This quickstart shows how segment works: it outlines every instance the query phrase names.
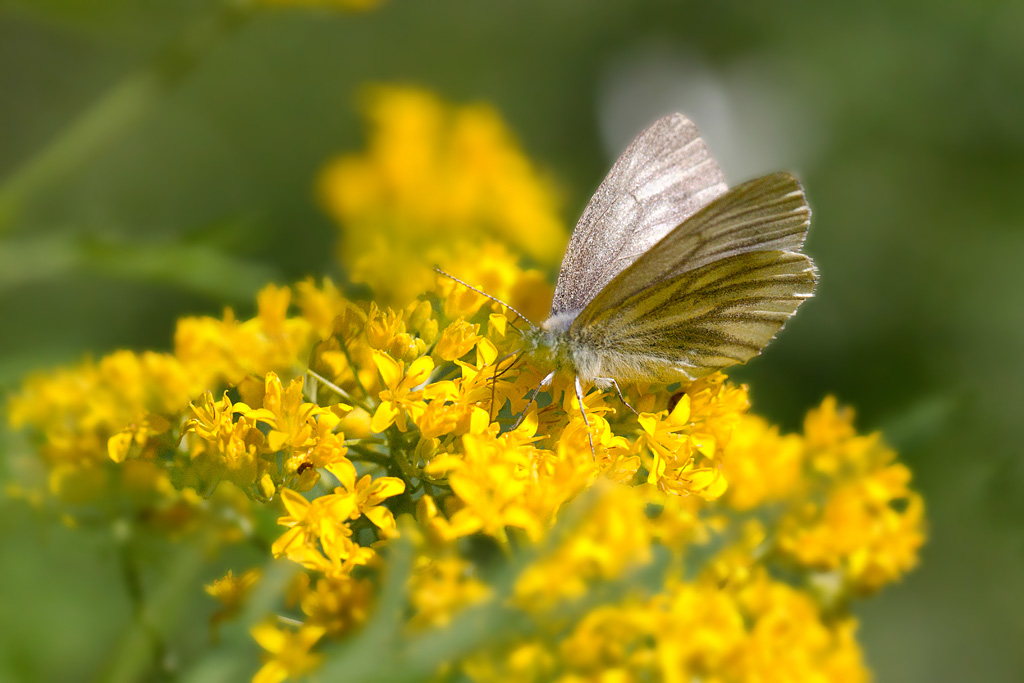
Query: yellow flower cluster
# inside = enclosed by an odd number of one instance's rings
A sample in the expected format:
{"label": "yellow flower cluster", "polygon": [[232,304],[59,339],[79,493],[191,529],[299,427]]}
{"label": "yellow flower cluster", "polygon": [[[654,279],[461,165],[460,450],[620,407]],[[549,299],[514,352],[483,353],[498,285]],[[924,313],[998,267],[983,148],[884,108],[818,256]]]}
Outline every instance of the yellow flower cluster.
{"label": "yellow flower cluster", "polygon": [[[808,415],[805,435],[783,435],[747,411],[747,391],[717,375],[680,387],[626,387],[626,399],[641,412],[637,418],[612,396],[593,391],[584,396],[588,428],[572,388],[556,382],[548,402],[538,408],[527,401],[545,370],[511,356],[521,337],[492,301],[457,306],[435,291],[398,310],[347,301],[329,282],[318,288],[307,282],[291,289],[271,287],[261,293],[259,315],[251,320],[188,319],[180,324],[175,354],[117,354],[71,371],[31,379],[11,405],[11,418],[38,429],[58,496],[70,500],[65,471],[113,473],[144,465],[157,474],[146,480],[154,493],[198,502],[228,482],[256,505],[280,500],[284,532],[272,543],[272,553],[303,566],[305,579],[290,591],[302,625],[297,629],[267,623],[253,631],[270,658],[256,681],[279,681],[319,665],[323,642],[349,637],[373,612],[376,573],[387,566],[386,547],[400,536],[396,513],[416,517],[416,558],[408,580],[410,632],[442,628],[469,606],[499,600],[468,540],[486,538],[510,558],[525,547],[545,549],[519,573],[505,601],[535,620],[533,635],[467,656],[461,666],[473,680],[582,680],[616,671],[625,681],[653,677],[664,680],[866,680],[850,617],[836,617],[829,606],[896,579],[912,566],[923,537],[922,500],[907,488],[907,472],[876,436],[859,436],[832,399]],[[631,591],[568,622],[552,619],[561,607],[660,559],[669,558],[657,589]],[[233,614],[253,578],[248,575],[211,589]],[[214,399],[213,388],[232,387]],[[797,580],[781,582],[781,569]],[[299,314],[288,314],[293,297]]]}
{"label": "yellow flower cluster", "polygon": [[[179,320],[173,353],[120,351],[77,367],[29,377],[7,406],[11,425],[34,429],[39,453],[47,468],[49,493],[66,508],[70,520],[76,518],[76,506],[97,506],[121,497],[138,509],[134,518],[175,533],[217,516],[204,499],[216,494],[214,499],[244,513],[248,508],[241,491],[251,498],[269,500],[280,483],[314,479],[295,459],[271,462],[260,456],[285,448],[297,449],[303,438],[303,419],[308,417],[323,434],[331,431],[341,418],[341,409],[304,416],[293,415],[300,386],[283,386],[275,373],[302,377],[313,341],[329,333],[339,310],[349,305],[329,281],[320,287],[305,281],[292,290],[269,285],[258,296],[258,315],[247,321],[238,321],[229,309],[223,319],[200,317]],[[262,411],[212,395],[230,386],[244,400],[263,406]],[[318,464],[332,461],[331,446],[325,440],[311,457]],[[288,317],[293,297],[304,315]],[[234,482],[238,487],[217,487],[223,481]],[[190,427],[183,441],[182,425]]]}
{"label": "yellow flower cluster", "polygon": [[910,472],[876,434],[861,436],[854,431],[852,409],[839,410],[832,397],[807,415],[804,439],[791,435],[782,436],[759,417],[747,414],[741,421],[723,458],[725,475],[732,486],[725,502],[739,510],[750,510],[760,506],[783,506],[784,512],[777,520],[779,533],[776,549],[790,561],[828,576],[834,590],[869,593],[894,580],[916,565],[917,551],[923,542],[924,506],[920,495],[909,488]]}
{"label": "yellow flower cluster", "polygon": [[[507,245],[545,267],[556,265],[564,247],[565,231],[558,214],[554,185],[532,166],[495,110],[485,103],[453,108],[431,93],[413,88],[379,86],[365,91],[364,109],[371,126],[368,150],[362,154],[341,156],[330,163],[320,176],[319,191],[324,206],[343,228],[340,256],[354,282],[368,283],[379,302],[396,303],[407,301],[431,286],[435,264],[463,277],[519,309],[518,304],[536,307],[537,301],[524,296],[521,290],[545,281],[542,273],[506,268],[518,260],[499,245]],[[508,280],[513,272],[519,280]]]}
{"label": "yellow flower cluster", "polygon": [[[266,654],[254,682],[275,683],[321,670],[345,671],[349,680],[387,680],[389,671],[412,679],[442,674],[478,681],[867,681],[848,600],[876,590],[913,568],[924,536],[923,502],[909,487],[909,473],[877,435],[857,435],[850,412],[829,399],[808,414],[802,434],[785,434],[750,412],[747,390],[718,374],[681,386],[624,386],[624,400],[592,389],[579,401],[570,377],[557,376],[547,391],[534,395],[548,369],[522,352],[523,334],[503,306],[425,268],[422,254],[531,314],[551,298],[542,272],[519,267],[514,250],[481,237],[495,234],[539,263],[550,262],[561,242],[549,190],[516,149],[491,109],[451,109],[424,92],[381,88],[368,101],[375,128],[369,154],[340,159],[323,175],[323,198],[348,228],[343,258],[359,280],[384,293],[380,302],[353,302],[329,281],[263,289],[253,319],[199,317],[179,321],[173,353],[117,353],[79,367],[30,378],[8,406],[11,423],[32,430],[49,477],[47,491],[69,516],[131,513],[140,524],[182,537],[216,518],[227,541],[258,532],[257,513],[277,514],[281,532],[266,540],[271,556],[290,560],[300,573],[280,599],[281,615],[251,628]],[[206,589],[223,604],[214,627],[237,615],[261,577],[253,570],[226,576]],[[391,651],[335,645],[378,636],[389,623]],[[455,650],[422,645],[460,640],[471,645]],[[397,571],[405,589],[388,592]]]}
{"label": "yellow flower cluster", "polygon": [[648,600],[627,600],[618,605],[601,607],[589,611],[561,641],[549,635],[517,644],[502,657],[490,652],[470,659],[464,666],[472,680],[573,683],[596,680],[627,681],[826,681],[837,683],[860,683],[870,680],[855,639],[856,622],[850,618],[824,620],[816,603],[805,593],[760,572],[745,584],[720,586],[703,579],[692,582],[670,581],[663,592]]}

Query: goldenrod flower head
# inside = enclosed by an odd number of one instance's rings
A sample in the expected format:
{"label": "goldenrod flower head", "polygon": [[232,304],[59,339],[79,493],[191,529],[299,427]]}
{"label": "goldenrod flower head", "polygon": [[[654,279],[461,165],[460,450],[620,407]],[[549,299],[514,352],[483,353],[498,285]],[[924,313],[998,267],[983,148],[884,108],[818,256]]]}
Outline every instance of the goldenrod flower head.
{"label": "goldenrod flower head", "polygon": [[[392,544],[411,541],[416,551],[407,582],[410,632],[445,628],[467,610],[502,604],[537,624],[531,636],[468,656],[457,665],[475,680],[584,679],[589,677],[660,678],[867,680],[850,618],[826,617],[826,607],[878,589],[914,567],[924,535],[923,502],[909,486],[909,473],[876,435],[857,435],[848,412],[829,399],[808,415],[805,435],[782,433],[749,411],[746,389],[717,374],[679,387],[623,387],[637,417],[612,396],[592,390],[584,396],[585,421],[570,381],[557,376],[544,401],[532,405],[528,398],[548,370],[517,354],[524,340],[498,304],[486,299],[454,305],[436,290],[392,309],[347,300],[331,285],[305,282],[294,290],[273,286],[260,295],[259,313],[251,320],[195,318],[183,321],[175,354],[117,354],[76,369],[30,379],[10,405],[11,420],[38,430],[51,471],[51,490],[61,501],[79,503],[114,492],[117,481],[132,481],[146,509],[181,510],[176,534],[195,527],[196,518],[239,503],[220,494],[225,485],[246,495],[250,506],[283,505],[272,553],[300,565],[307,578],[293,589],[301,626],[291,630],[263,624],[252,632],[270,657],[255,680],[282,680],[319,667],[318,642],[349,637],[373,614],[379,573],[389,566]],[[491,585],[473,545],[483,539],[511,557],[529,547],[537,553],[506,587]],[[572,618],[553,619],[571,603],[657,565],[661,574]],[[229,577],[211,588],[226,604],[221,620],[236,612],[247,586]],[[395,517],[414,511],[418,531],[410,537]],[[803,579],[792,584],[769,578],[778,567]],[[348,423],[360,431],[347,439]]]}
{"label": "goldenrod flower head", "polygon": [[[383,301],[407,301],[433,283],[432,265],[438,264],[470,277],[473,273],[456,268],[466,261],[458,255],[478,250],[485,241],[508,244],[543,264],[553,265],[561,255],[565,231],[557,213],[556,193],[550,180],[532,166],[495,110],[484,104],[449,106],[430,92],[409,87],[377,86],[364,92],[363,111],[371,126],[368,148],[364,154],[339,156],[326,167],[320,179],[320,195],[325,206],[343,228],[340,256],[355,282],[366,282]],[[508,297],[508,285],[496,288],[486,279],[476,279],[491,294]]]}
{"label": "goldenrod flower head", "polygon": [[[493,111],[485,107],[453,108],[416,89],[377,89],[366,100],[374,128],[368,153],[336,160],[323,175],[323,199],[347,229],[343,257],[354,276],[381,295],[379,301],[351,301],[330,281],[264,288],[253,319],[199,317],[180,320],[171,354],[118,352],[75,368],[29,378],[8,406],[10,421],[35,435],[48,481],[24,497],[52,502],[69,520],[102,513],[132,518],[141,529],[177,538],[213,531],[225,544],[260,532],[259,517],[278,517],[268,552],[300,573],[279,603],[286,616],[251,629],[266,661],[253,681],[275,683],[324,669],[332,678],[348,656],[383,681],[407,652],[417,652],[421,678],[443,674],[478,681],[867,681],[847,602],[897,580],[914,566],[924,537],[924,501],[910,486],[910,474],[878,435],[858,435],[851,413],[829,398],[808,414],[802,434],[785,434],[751,412],[747,389],[718,373],[687,384],[622,386],[625,401],[593,389],[578,399],[572,378],[560,373],[537,395],[551,368],[527,352],[522,325],[502,305],[428,269],[436,261],[532,316],[552,294],[541,271],[521,268],[519,251],[541,265],[553,262],[561,242],[550,186],[526,161]],[[240,612],[256,574],[222,578],[207,589],[225,605],[215,623]],[[433,660],[430,645],[450,636],[484,628],[471,647]],[[394,658],[357,645],[364,632],[398,648]],[[378,608],[387,614],[364,630]]]}

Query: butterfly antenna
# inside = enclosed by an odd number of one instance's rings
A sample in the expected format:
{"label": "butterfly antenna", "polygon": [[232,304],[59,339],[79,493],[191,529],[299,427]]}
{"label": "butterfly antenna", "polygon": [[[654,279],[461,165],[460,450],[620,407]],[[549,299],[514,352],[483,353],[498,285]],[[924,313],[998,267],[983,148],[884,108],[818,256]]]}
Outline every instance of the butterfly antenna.
{"label": "butterfly antenna", "polygon": [[505,302],[483,291],[448,273],[435,265],[434,270],[438,273],[491,300],[503,306],[517,315],[521,319],[531,326],[532,329],[537,329],[537,326],[519,311]]}
{"label": "butterfly antenna", "polygon": [[507,355],[503,358],[497,361],[498,365],[508,359],[514,357],[513,361],[506,367],[495,373],[495,379],[502,377],[518,365],[522,361],[525,356],[525,354],[519,351],[517,351]]}
{"label": "butterfly antenna", "polygon": [[515,351],[497,360],[494,364],[494,371],[491,383],[491,402],[488,410],[489,422],[494,422],[493,407],[496,400],[496,389],[498,377],[504,374],[518,360],[518,356],[509,367],[504,370],[499,374],[499,369],[502,362],[517,355]]}

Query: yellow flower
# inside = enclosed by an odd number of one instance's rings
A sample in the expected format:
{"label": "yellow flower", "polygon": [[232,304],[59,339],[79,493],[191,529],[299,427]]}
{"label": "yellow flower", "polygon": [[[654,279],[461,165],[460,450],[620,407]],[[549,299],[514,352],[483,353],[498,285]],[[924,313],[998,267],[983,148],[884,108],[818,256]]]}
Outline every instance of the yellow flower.
{"label": "yellow flower", "polygon": [[260,578],[262,572],[258,569],[252,569],[236,577],[231,570],[223,577],[206,586],[205,591],[220,602],[227,608],[235,610],[241,605],[251,589]]}
{"label": "yellow flower", "polygon": [[[623,387],[639,416],[625,410],[607,393],[589,391],[582,412],[570,378],[560,374],[528,411],[528,397],[549,369],[513,356],[520,338],[496,304],[450,291],[391,309],[348,302],[327,282],[321,290],[308,282],[297,287],[298,313],[290,311],[291,290],[271,287],[261,295],[260,312],[252,321],[196,319],[181,326],[182,356],[119,354],[52,377],[34,379],[12,404],[12,416],[44,433],[52,491],[67,501],[90,501],[119,489],[134,491],[152,526],[180,531],[201,526],[203,508],[226,504],[244,519],[248,508],[281,498],[283,532],[270,549],[304,568],[295,599],[309,620],[295,631],[266,626],[253,633],[271,654],[256,679],[277,680],[318,666],[317,642],[342,640],[369,617],[399,529],[395,514],[416,505],[413,570],[408,578],[409,629],[437,629],[498,595],[480,545],[486,537],[508,556],[544,549],[507,584],[501,605],[520,610],[539,625],[534,636],[447,665],[479,680],[715,680],[865,680],[866,674],[855,638],[855,624],[838,606],[897,579],[914,566],[924,535],[923,502],[909,486],[909,473],[876,435],[857,435],[850,413],[829,400],[808,414],[805,435],[782,433],[748,411],[747,391],[718,374],[672,390],[655,386]],[[557,610],[618,580],[635,589],[566,621]],[[210,588],[227,605],[213,620],[226,619],[249,585],[231,577]],[[668,568],[660,582],[633,586],[631,575],[660,557]],[[521,282],[522,271],[509,259],[494,270],[505,284]],[[338,479],[333,492],[317,486],[322,468]],[[777,570],[795,575],[792,587],[767,578]],[[311,380],[282,382],[280,377],[302,375],[308,362]],[[748,511],[760,521],[737,521],[737,511]],[[818,602],[840,614],[825,620]],[[231,498],[232,482],[249,498]]]}
{"label": "yellow flower", "polygon": [[279,495],[287,513],[278,519],[278,524],[290,528],[275,541],[271,549],[273,556],[305,559],[303,553],[326,535],[333,537],[338,527],[345,527],[341,534],[346,534],[347,527],[346,522],[356,510],[356,500],[349,496],[337,496],[331,495],[318,497],[311,502],[299,494],[288,489],[282,489]]}
{"label": "yellow flower", "polygon": [[406,370],[403,362],[396,361],[385,353],[376,350],[372,355],[387,389],[379,393],[380,402],[372,419],[371,426],[374,432],[382,432],[397,422],[399,429],[405,431],[409,428],[406,419],[407,412],[419,412],[423,407],[422,402],[414,390],[428,378],[435,366],[429,356],[418,358]]}
{"label": "yellow flower", "polygon": [[12,397],[8,409],[12,426],[38,425],[45,437],[43,456],[51,463],[61,462],[69,466],[96,464],[108,457],[116,461],[124,460],[132,448],[143,449],[150,437],[165,433],[172,425],[163,415],[176,413],[188,405],[189,395],[195,388],[186,371],[175,359],[164,354],[118,351],[96,363],[86,362],[76,368],[30,377],[20,393]]}
{"label": "yellow flower", "polygon": [[840,408],[835,396],[827,396],[821,406],[808,412],[804,422],[804,433],[809,447],[823,449],[832,447],[839,443],[851,439],[857,435],[853,426],[853,411],[848,407]]}
{"label": "yellow flower", "polygon": [[481,602],[490,597],[491,591],[488,585],[475,576],[473,564],[455,554],[436,558],[420,556],[409,584],[410,602],[414,612],[409,623],[415,629],[443,626],[462,608]]}
{"label": "yellow flower", "polygon": [[657,414],[643,413],[637,419],[643,429],[638,445],[643,445],[653,453],[647,481],[673,493],[680,494],[694,493],[708,500],[714,500],[723,494],[727,484],[718,466],[711,463],[716,451],[714,438],[708,435],[685,433],[691,429],[690,414],[690,396],[684,394],[671,411]]}
{"label": "yellow flower", "polygon": [[466,355],[477,343],[482,338],[479,334],[479,325],[467,323],[464,319],[460,318],[443,330],[433,352],[445,361],[453,361]]}
{"label": "yellow flower", "polygon": [[488,434],[465,434],[461,441],[463,451],[457,455],[440,456],[430,463],[426,471],[433,476],[447,475],[448,484],[463,507],[456,511],[450,521],[453,535],[462,536],[481,531],[504,541],[506,527],[521,528],[534,538],[540,535],[542,523],[526,493],[531,477],[530,447],[514,448],[505,440],[500,441]]}
{"label": "yellow flower", "polygon": [[370,615],[374,588],[370,582],[364,579],[355,579],[348,575],[329,575],[317,580],[313,588],[308,587],[308,575],[302,574],[305,584],[299,599],[303,612],[309,617],[310,623],[323,627],[329,636],[336,637],[344,635],[365,622]]}
{"label": "yellow flower", "polygon": [[801,563],[822,571],[839,570],[856,591],[870,593],[897,579],[916,565],[918,548],[923,544],[924,508],[921,497],[908,489],[910,473],[904,466],[896,464],[875,471],[867,476],[850,480],[832,491],[822,508],[810,507],[804,509],[805,515],[796,515],[788,520],[780,542],[781,548]]}
{"label": "yellow flower", "polygon": [[[448,272],[455,274],[462,280],[508,304],[534,321],[543,319],[548,312],[547,304],[550,300],[553,290],[540,271],[523,269],[518,266],[518,258],[506,248],[498,244],[487,242],[462,245],[451,250],[451,255],[440,261]],[[444,299],[444,314],[451,319],[473,317],[483,306],[498,308],[492,301],[444,276],[438,274],[433,277],[434,288]]]}
{"label": "yellow flower", "polygon": [[141,424],[132,424],[126,429],[111,437],[108,441],[108,453],[112,461],[120,463],[126,459],[133,446],[144,447],[151,437],[164,434],[170,430],[172,426],[168,420],[156,414],[150,414],[141,420]]}
{"label": "yellow flower", "polygon": [[388,309],[382,312],[375,304],[371,304],[366,327],[367,344],[372,348],[383,351],[398,361],[413,361],[426,351],[427,341],[406,331],[406,321],[413,322],[413,318],[422,318],[425,323],[429,316],[430,304],[423,301],[425,312],[419,305],[404,313],[399,313]]}
{"label": "yellow flower", "polygon": [[253,627],[251,633],[259,645],[268,652],[263,656],[265,663],[253,678],[253,683],[280,683],[289,678],[298,678],[315,669],[320,663],[322,656],[311,652],[312,647],[319,641],[325,632],[323,626],[305,625],[294,631],[280,628],[272,622],[268,621]]}
{"label": "yellow flower", "polygon": [[350,518],[355,519],[363,515],[379,528],[385,538],[394,538],[398,534],[393,512],[382,504],[387,499],[403,493],[406,487],[404,480],[394,477],[380,477],[373,479],[368,474],[358,479],[355,467],[347,461],[331,464],[326,468],[339,480],[341,487],[335,490],[336,494],[351,496],[354,500],[354,508]]}
{"label": "yellow flower", "polygon": [[346,524],[322,524],[319,529],[319,537],[314,541],[310,541],[301,546],[294,547],[288,558],[306,568],[320,573],[329,578],[335,579],[349,576],[356,567],[366,565],[375,557],[376,553],[373,549],[358,544],[352,537],[352,529]]}
{"label": "yellow flower", "polygon": [[746,414],[738,425],[727,448],[722,455],[723,475],[730,485],[726,500],[729,505],[739,510],[749,510],[767,502],[787,500],[796,494],[800,486],[806,483],[802,480],[805,449],[804,440],[796,434],[780,435],[779,430],[760,417]]}
{"label": "yellow flower", "polygon": [[246,378],[252,375],[263,376],[269,371],[290,373],[306,363],[314,338],[314,326],[303,317],[288,317],[287,313],[291,299],[290,288],[270,285],[258,294],[258,315],[247,321],[237,321],[229,309],[222,320],[207,318],[185,318],[179,321],[175,336],[175,356],[205,388],[225,384],[244,385]]}
{"label": "yellow flower", "polygon": [[414,421],[422,439],[433,439],[447,435],[458,435],[464,433],[470,429],[472,405],[466,396],[464,382],[440,381],[431,383],[423,389],[420,395],[423,400],[414,416]]}
{"label": "yellow flower", "polygon": [[[516,583],[516,601],[526,609],[541,612],[561,600],[583,597],[591,581],[616,578],[629,568],[634,569],[649,562],[651,553],[652,532],[646,512],[645,500],[640,489],[610,484],[594,488],[591,493],[596,499],[586,518],[574,529],[569,537],[550,556],[539,561],[527,569]],[[554,575],[559,579],[552,581]]]}
{"label": "yellow flower", "polygon": [[343,433],[337,431],[341,425],[344,418],[341,416],[350,413],[350,408],[346,405],[344,410],[338,411],[333,409],[319,413],[315,422],[313,438],[314,447],[304,454],[303,462],[307,462],[313,467],[319,469],[337,463],[345,463],[349,461],[345,456],[348,451]]}
{"label": "yellow flower", "polygon": [[767,579],[762,573],[736,596],[743,614],[752,624],[738,656],[723,667],[737,680],[819,680],[843,683],[865,683],[868,679],[859,650],[852,636],[857,623],[851,618],[843,619],[830,628],[823,623],[817,607],[809,596],[785,584]]}
{"label": "yellow flower", "polygon": [[211,616],[210,621],[215,633],[219,624],[235,617],[242,608],[252,589],[263,573],[258,569],[251,569],[236,577],[231,570],[223,577],[204,587],[206,593],[221,603],[221,608]]}
{"label": "yellow flower", "polygon": [[341,311],[348,313],[353,306],[342,294],[329,278],[324,278],[322,286],[318,287],[312,277],[298,283],[295,286],[297,298],[297,303],[302,312],[302,316],[311,326],[320,340],[329,337],[334,330],[335,321]]}
{"label": "yellow flower", "polygon": [[292,380],[286,390],[282,385],[276,373],[268,372],[265,378],[265,390],[262,408],[254,409],[242,403],[235,404],[235,410],[251,420],[262,422],[271,428],[267,435],[268,446],[273,452],[285,449],[300,449],[312,444],[315,425],[315,417],[324,412],[318,405],[303,401],[303,383],[301,379]]}
{"label": "yellow flower", "polygon": [[219,401],[214,402],[211,392],[207,391],[204,395],[201,405],[189,404],[193,416],[186,424],[186,431],[190,431],[205,440],[214,441],[233,429],[233,421],[234,407],[226,391]]}
{"label": "yellow flower", "polygon": [[594,465],[591,453],[580,448],[555,453],[538,449],[531,444],[534,439],[531,425],[525,425],[516,431],[497,436],[482,408],[475,408],[472,431],[460,437],[461,447],[451,454],[441,454],[427,465],[426,473],[433,476],[447,476],[447,483],[458,502],[458,507],[444,526],[453,537],[462,536],[481,531],[501,541],[506,541],[506,527],[521,528],[530,538],[539,539],[561,505],[581,490],[594,474]]}

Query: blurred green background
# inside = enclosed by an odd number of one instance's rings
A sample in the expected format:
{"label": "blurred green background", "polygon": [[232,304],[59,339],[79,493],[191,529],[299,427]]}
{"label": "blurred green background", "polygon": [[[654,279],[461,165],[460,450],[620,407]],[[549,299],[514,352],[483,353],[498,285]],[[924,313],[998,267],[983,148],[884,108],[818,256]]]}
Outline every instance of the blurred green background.
{"label": "blurred green background", "polygon": [[[332,249],[337,232],[313,199],[314,176],[331,155],[362,148],[365,130],[355,107],[358,88],[369,81],[423,85],[456,102],[488,100],[500,110],[533,159],[558,178],[564,191],[564,217],[570,226],[624,143],[658,115],[677,109],[695,119],[732,183],[776,169],[795,170],[805,183],[815,214],[808,249],[821,269],[820,291],[761,358],[732,375],[751,384],[756,411],[796,429],[804,411],[830,392],[857,408],[863,429],[883,429],[911,467],[929,506],[930,536],[920,567],[901,584],[858,606],[867,657],[879,681],[1024,681],[1024,459],[1017,428],[1024,415],[1024,10],[1022,2],[942,2],[830,3],[783,0],[773,3],[520,1],[503,3],[391,0],[369,14],[345,14],[326,9],[265,10],[245,20],[218,25],[212,2],[134,3],[127,0],[5,0],[0,10],[0,382],[6,392],[26,372],[121,348],[169,348],[176,317],[198,313],[219,314],[227,304],[248,316],[259,285],[339,272]],[[12,502],[0,502],[0,680],[91,680],[130,610],[108,534],[51,527]],[[151,83],[138,75],[182,38],[197,59]],[[106,95],[113,103],[78,138],[80,150],[48,147]],[[20,441],[5,434],[4,478],[17,474]],[[193,645],[200,648],[205,624],[193,624]]]}

